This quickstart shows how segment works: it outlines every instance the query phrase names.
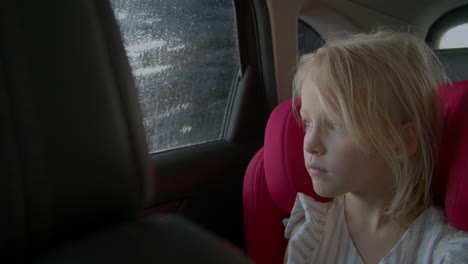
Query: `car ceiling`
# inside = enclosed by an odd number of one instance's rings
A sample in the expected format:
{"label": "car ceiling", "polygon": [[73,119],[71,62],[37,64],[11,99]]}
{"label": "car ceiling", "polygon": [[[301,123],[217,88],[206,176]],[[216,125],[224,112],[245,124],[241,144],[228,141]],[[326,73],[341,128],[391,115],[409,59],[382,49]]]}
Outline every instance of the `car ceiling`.
{"label": "car ceiling", "polygon": [[353,3],[377,12],[397,19],[426,29],[439,17],[446,12],[455,8],[459,7],[468,3],[466,0],[451,1],[443,0],[414,0],[410,1],[404,0],[396,0],[392,1],[380,0],[344,0],[344,1]]}
{"label": "car ceiling", "polygon": [[366,30],[375,29],[378,25],[409,32],[418,37],[425,39],[430,26],[441,16],[447,12],[461,6],[468,4],[468,0],[396,0],[392,1],[384,0],[292,0],[288,1],[280,0],[266,0],[270,15],[272,35],[275,71],[275,79],[279,103],[291,97],[291,86],[294,69],[297,59],[297,19],[299,18],[314,29],[324,39],[338,32],[347,32],[351,33]]}

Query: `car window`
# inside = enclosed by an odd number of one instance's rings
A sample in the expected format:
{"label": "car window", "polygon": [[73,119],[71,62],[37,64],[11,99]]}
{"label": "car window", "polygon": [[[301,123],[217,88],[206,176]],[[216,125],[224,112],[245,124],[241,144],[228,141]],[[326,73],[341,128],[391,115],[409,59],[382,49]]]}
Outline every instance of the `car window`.
{"label": "car window", "polygon": [[444,33],[440,39],[438,44],[437,49],[446,49],[461,48],[468,47],[468,23],[466,23],[451,28]]}
{"label": "car window", "polygon": [[310,53],[315,51],[322,46],[324,42],[318,33],[316,33],[313,29],[303,22],[304,21],[299,20],[298,23],[298,55],[299,57],[305,54]]}
{"label": "car window", "polygon": [[157,152],[221,139],[228,97],[234,81],[238,74],[238,59],[237,38],[232,0],[110,0],[119,25],[138,91],[149,152]]}

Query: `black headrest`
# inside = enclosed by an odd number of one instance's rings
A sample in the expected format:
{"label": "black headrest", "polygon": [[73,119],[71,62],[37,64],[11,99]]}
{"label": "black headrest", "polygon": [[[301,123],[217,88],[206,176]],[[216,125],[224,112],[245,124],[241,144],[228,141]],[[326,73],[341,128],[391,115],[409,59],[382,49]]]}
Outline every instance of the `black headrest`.
{"label": "black headrest", "polygon": [[148,168],[146,142],[136,93],[128,63],[109,1],[23,1],[9,0],[0,2],[0,109],[2,124],[0,139],[0,202],[2,214],[0,222],[0,253],[31,257],[46,252],[50,248],[104,227],[134,218],[143,205]]}
{"label": "black headrest", "polygon": [[53,252],[33,263],[40,264],[60,264],[64,263],[73,264],[131,263],[146,264],[164,263],[179,264],[191,263],[202,264],[241,264],[252,263],[245,254],[225,241],[214,236],[202,228],[175,215],[154,215],[98,233],[90,237],[59,248]]}
{"label": "black headrest", "polygon": [[447,74],[452,81],[464,80],[468,80],[468,48],[458,48],[460,49],[455,49],[437,50],[436,53],[439,57],[443,65],[445,66]]}

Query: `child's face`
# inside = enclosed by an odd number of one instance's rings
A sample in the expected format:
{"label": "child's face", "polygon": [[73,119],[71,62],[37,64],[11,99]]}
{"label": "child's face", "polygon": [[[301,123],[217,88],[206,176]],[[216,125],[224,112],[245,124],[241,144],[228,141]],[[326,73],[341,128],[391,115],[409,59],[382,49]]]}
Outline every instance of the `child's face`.
{"label": "child's face", "polygon": [[324,197],[334,197],[345,194],[349,192],[358,193],[379,192],[392,186],[391,170],[386,164],[383,159],[375,156],[366,155],[361,151],[357,147],[353,142],[342,122],[342,119],[338,116],[326,116],[323,110],[312,83],[306,80],[301,91],[301,107],[300,111],[306,132],[304,140],[304,151],[305,165],[308,172],[312,179],[314,188],[317,194]]}

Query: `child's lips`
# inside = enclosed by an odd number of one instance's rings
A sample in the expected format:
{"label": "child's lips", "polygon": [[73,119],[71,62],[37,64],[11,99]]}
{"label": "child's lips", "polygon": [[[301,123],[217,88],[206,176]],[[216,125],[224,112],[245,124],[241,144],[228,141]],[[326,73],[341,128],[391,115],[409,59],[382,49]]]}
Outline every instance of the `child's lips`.
{"label": "child's lips", "polygon": [[307,169],[310,175],[313,176],[319,177],[324,176],[329,172],[319,167],[313,166],[311,166],[307,168]]}

